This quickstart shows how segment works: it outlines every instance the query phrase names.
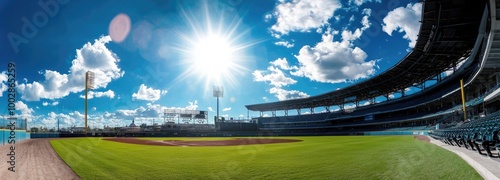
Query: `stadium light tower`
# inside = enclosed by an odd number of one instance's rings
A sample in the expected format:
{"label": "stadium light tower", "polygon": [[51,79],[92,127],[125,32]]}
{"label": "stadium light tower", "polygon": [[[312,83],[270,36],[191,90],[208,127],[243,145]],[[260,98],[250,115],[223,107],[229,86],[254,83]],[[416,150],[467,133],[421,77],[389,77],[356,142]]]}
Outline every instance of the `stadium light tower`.
{"label": "stadium light tower", "polygon": [[86,72],[85,81],[85,102],[84,106],[85,116],[85,121],[84,130],[86,134],[88,130],[87,122],[88,110],[88,90],[94,88],[94,74],[92,71],[88,71]]}
{"label": "stadium light tower", "polygon": [[219,97],[222,98],[223,96],[223,87],[221,86],[213,86],[213,97],[216,97],[217,99],[217,115],[216,117],[218,121],[219,118]]}

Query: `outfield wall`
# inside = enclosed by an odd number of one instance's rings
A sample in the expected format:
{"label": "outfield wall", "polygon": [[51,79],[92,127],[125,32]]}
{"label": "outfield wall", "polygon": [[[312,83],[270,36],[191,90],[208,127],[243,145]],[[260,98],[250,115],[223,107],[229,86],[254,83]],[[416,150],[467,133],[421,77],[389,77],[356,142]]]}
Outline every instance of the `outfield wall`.
{"label": "outfield wall", "polygon": [[56,132],[52,133],[32,133],[30,134],[32,139],[39,138],[59,138],[60,136],[60,134]]}
{"label": "outfield wall", "polygon": [[428,135],[428,131],[372,131],[370,132],[364,132],[364,135]]}
{"label": "outfield wall", "polygon": [[12,132],[13,135],[15,132],[15,137],[14,139],[16,143],[18,143],[27,139],[30,139],[30,133],[29,133],[24,130],[14,130],[13,132],[9,129],[0,129],[0,145],[4,145],[8,144]]}

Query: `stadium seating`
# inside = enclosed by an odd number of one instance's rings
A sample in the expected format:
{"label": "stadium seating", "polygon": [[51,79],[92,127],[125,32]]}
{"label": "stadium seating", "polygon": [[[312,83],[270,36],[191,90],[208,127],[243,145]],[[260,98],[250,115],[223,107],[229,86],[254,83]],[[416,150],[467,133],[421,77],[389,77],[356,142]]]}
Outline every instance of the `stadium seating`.
{"label": "stadium seating", "polygon": [[500,157],[500,142],[498,140],[500,140],[500,133],[498,132],[497,131],[497,136],[495,137],[497,137],[497,141],[495,145],[496,149],[498,153],[497,154],[498,157]]}
{"label": "stadium seating", "polygon": [[494,113],[480,119],[468,122],[465,123],[456,127],[442,130],[438,130],[431,133],[430,132],[430,136],[452,146],[464,147],[471,150],[476,151],[480,154],[496,158],[500,158],[500,111],[495,113]]}

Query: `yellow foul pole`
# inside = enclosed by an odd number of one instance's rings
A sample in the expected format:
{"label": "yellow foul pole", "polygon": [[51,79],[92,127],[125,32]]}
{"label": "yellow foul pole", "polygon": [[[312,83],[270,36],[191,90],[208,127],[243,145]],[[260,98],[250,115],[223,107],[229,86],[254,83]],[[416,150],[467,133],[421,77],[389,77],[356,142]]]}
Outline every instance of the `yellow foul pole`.
{"label": "yellow foul pole", "polygon": [[466,110],[465,101],[464,90],[463,83],[463,79],[460,80],[461,95],[462,103],[462,107],[464,115],[464,122],[466,121],[467,117]]}

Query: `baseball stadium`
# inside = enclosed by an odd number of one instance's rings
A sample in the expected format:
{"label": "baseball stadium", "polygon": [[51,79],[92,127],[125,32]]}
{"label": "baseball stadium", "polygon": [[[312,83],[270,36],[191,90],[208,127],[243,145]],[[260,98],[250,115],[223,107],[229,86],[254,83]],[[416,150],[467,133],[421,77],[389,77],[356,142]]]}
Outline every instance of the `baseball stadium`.
{"label": "baseball stadium", "polygon": [[94,111],[87,106],[98,94],[89,94],[102,80],[98,74],[88,70],[82,78],[83,96],[74,102],[84,104],[84,113],[79,120],[84,123],[82,127],[59,128],[59,120],[56,128],[49,132],[30,125],[31,120],[20,117],[5,118],[0,122],[2,143],[0,147],[0,179],[500,179],[500,15],[500,1],[490,0],[424,0],[417,3],[422,5],[420,25],[414,47],[408,50],[403,58],[383,72],[341,88],[332,89],[307,97],[257,103],[246,103],[244,107],[247,113],[258,114],[254,117],[231,118],[219,114],[219,99],[224,97],[230,90],[221,86],[211,86],[210,97],[217,100],[217,110],[179,109],[162,109],[161,117],[148,124],[143,124],[139,117],[131,117],[124,126],[107,126],[92,129],[89,117]]}

